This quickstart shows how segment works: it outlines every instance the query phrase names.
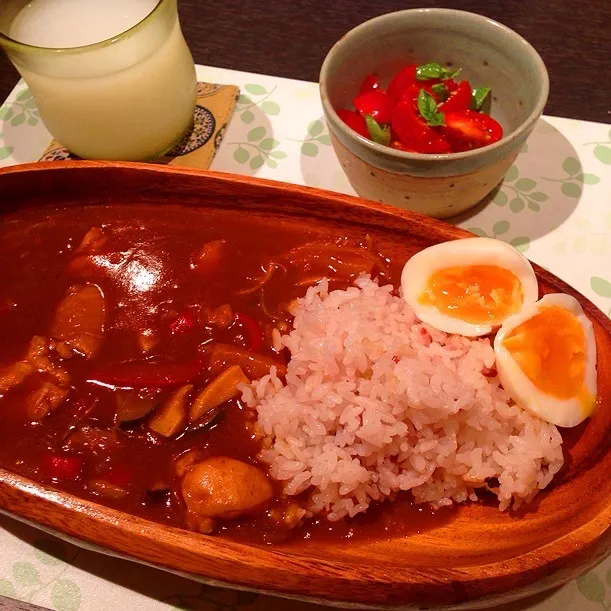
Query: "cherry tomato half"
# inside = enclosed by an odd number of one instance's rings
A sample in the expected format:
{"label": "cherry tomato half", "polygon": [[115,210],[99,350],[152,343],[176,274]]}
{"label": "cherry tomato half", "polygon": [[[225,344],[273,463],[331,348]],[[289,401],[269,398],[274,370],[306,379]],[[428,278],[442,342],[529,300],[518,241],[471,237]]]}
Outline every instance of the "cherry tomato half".
{"label": "cherry tomato half", "polygon": [[498,141],[503,137],[503,130],[500,124],[489,116],[480,112],[469,110],[450,112],[444,113],[445,117],[445,126],[441,128],[442,133],[452,143],[452,148],[456,151],[464,151],[482,147]]}
{"label": "cherry tomato half", "polygon": [[392,113],[395,105],[395,101],[386,91],[380,90],[373,90],[357,96],[353,102],[355,107],[362,117],[369,115],[375,119],[379,124],[389,124],[392,119]]}
{"label": "cherry tomato half", "polygon": [[458,85],[455,92],[451,93],[449,98],[439,106],[439,111],[444,112],[465,111],[469,109],[472,97],[471,87],[468,81],[461,81]]}
{"label": "cherry tomato half", "polygon": [[364,118],[360,115],[357,112],[345,109],[338,109],[337,113],[341,120],[352,129],[364,137],[370,139],[370,136]]}
{"label": "cherry tomato half", "polygon": [[379,78],[376,74],[372,73],[367,76],[364,80],[360,88],[359,93],[361,94],[369,92],[380,88],[380,82]]}
{"label": "cherry tomato half", "polygon": [[392,127],[393,132],[397,138],[405,148],[401,150],[407,150],[420,153],[445,153],[450,152],[450,145],[444,137],[429,126],[417,115],[412,102],[407,99],[403,99],[396,107],[393,114]]}
{"label": "cherry tomato half", "polygon": [[416,82],[416,65],[409,65],[398,72],[391,81],[388,88],[388,92],[396,101],[400,101],[408,87]]}

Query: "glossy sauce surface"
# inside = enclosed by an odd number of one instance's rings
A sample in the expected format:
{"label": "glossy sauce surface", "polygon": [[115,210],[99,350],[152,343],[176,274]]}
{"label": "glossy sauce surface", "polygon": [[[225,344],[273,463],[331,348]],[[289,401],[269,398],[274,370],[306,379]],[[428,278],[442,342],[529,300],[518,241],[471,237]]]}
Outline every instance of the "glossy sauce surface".
{"label": "glossy sauce surface", "polygon": [[[254,213],[241,216],[230,210],[140,205],[21,211],[4,216],[0,236],[0,373],[25,358],[33,337],[42,337],[51,344],[50,358],[69,376],[61,403],[34,420],[27,403],[45,382],[56,380],[47,372],[37,372],[0,393],[0,466],[25,476],[136,515],[182,527],[189,527],[177,464],[189,454],[199,460],[225,455],[265,470],[256,458],[262,444],[254,425],[256,416],[235,397],[221,404],[210,421],[196,421],[168,438],[151,429],[152,418],[169,395],[187,381],[198,391],[217,377],[210,355],[217,345],[248,351],[264,363],[286,364],[289,354],[272,349],[271,329],[290,330],[289,304],[320,277],[331,277],[333,287],[344,288],[362,271],[373,273],[384,282],[397,280],[403,262],[384,258],[384,243],[374,243],[366,233],[330,225],[323,228],[313,222],[265,218]],[[432,528],[450,518],[450,514],[412,506],[407,498],[373,509],[353,522],[330,525],[325,519],[294,529],[269,514],[288,507],[278,484],[274,483],[274,499],[256,514],[215,522],[214,533],[254,543],[276,543],[293,539],[397,537]],[[68,294],[85,286],[97,288],[104,298],[104,329],[94,355],[65,354],[50,330],[58,328],[58,310]],[[140,407],[153,406],[144,416],[123,420],[121,407],[130,402]],[[82,468],[73,474],[61,460],[77,458]],[[57,456],[64,471],[57,472]]]}

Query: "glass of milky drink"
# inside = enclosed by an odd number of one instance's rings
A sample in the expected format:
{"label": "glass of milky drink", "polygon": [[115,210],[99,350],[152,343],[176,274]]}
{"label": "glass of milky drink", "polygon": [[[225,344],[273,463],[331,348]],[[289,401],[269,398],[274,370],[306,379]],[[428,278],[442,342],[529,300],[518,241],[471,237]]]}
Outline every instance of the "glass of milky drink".
{"label": "glass of milky drink", "polygon": [[44,123],[55,138],[77,156],[90,159],[113,160],[149,160],[161,156],[178,143],[191,127],[196,101],[196,79],[193,59],[180,29],[176,0],[0,0],[0,43],[32,91]]}

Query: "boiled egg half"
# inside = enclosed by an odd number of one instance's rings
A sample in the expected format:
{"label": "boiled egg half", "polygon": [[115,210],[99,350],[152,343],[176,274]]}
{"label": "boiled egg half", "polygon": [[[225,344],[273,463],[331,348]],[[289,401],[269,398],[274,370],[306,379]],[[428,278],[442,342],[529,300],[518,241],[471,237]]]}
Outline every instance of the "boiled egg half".
{"label": "boiled egg half", "polygon": [[538,297],[538,283],[530,262],[519,252],[509,244],[495,239],[477,237],[445,242],[422,250],[409,259],[403,269],[401,283],[403,296],[420,320],[441,331],[473,337],[489,334],[511,316],[522,310],[524,306],[535,302]]}
{"label": "boiled egg half", "polygon": [[593,413],[596,403],[597,386],[595,337],[592,324],[575,298],[566,294],[548,294],[536,303],[526,307],[519,313],[506,320],[497,334],[494,343],[497,370],[501,384],[518,405],[532,412],[547,422],[564,427],[576,426]]}

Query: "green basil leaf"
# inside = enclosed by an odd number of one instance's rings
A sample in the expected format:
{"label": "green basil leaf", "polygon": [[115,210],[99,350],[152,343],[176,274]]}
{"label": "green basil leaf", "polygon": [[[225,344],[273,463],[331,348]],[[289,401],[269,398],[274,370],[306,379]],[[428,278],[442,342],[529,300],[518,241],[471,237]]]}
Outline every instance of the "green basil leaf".
{"label": "green basil leaf", "polygon": [[438,106],[433,96],[423,89],[421,89],[418,96],[418,109],[422,117],[426,120],[428,125],[433,126],[441,126],[445,125],[444,117],[443,113],[437,110]]}
{"label": "green basil leaf", "polygon": [[438,83],[431,86],[433,91],[436,95],[442,102],[447,100],[451,96],[447,89],[446,85],[443,83]]}
{"label": "green basil leaf", "polygon": [[453,70],[449,68],[440,65],[440,63],[432,62],[417,67],[416,72],[416,78],[420,80],[441,79],[445,80],[457,77],[461,71],[460,69]]}
{"label": "green basil leaf", "polygon": [[429,63],[416,67],[416,78],[419,80],[427,80],[432,79],[441,78],[442,71],[443,69],[441,65],[437,63]]}
{"label": "green basil leaf", "polygon": [[365,115],[365,120],[368,131],[373,141],[379,144],[388,146],[390,142],[391,135],[389,126],[382,127],[371,115]]}
{"label": "green basil leaf", "polygon": [[461,73],[461,69],[452,70],[448,68],[443,68],[441,78],[445,80],[453,79],[457,77]]}
{"label": "green basil leaf", "polygon": [[472,90],[472,100],[470,106],[472,110],[480,110],[485,100],[489,94],[491,90],[489,87],[477,87]]}

